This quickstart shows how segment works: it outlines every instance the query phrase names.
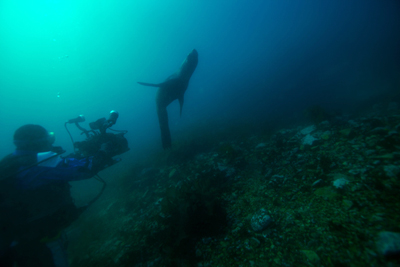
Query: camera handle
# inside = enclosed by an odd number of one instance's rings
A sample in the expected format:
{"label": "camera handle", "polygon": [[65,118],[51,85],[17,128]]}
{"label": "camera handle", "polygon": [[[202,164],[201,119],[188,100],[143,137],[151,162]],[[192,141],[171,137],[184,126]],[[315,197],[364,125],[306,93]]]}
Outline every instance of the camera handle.
{"label": "camera handle", "polygon": [[80,134],[85,134],[88,139],[90,137],[89,132],[89,131],[84,128],[81,126],[80,126],[78,122],[75,122],[76,127],[83,132]]}
{"label": "camera handle", "polygon": [[[80,126],[78,122],[75,122],[76,127],[82,131],[81,135],[82,134],[85,134],[88,139],[90,135],[89,136],[89,131],[88,131],[81,126]],[[67,124],[70,122],[65,122],[65,124],[64,125],[66,130],[69,135],[74,148],[75,153],[76,152],[75,143],[73,138],[69,130],[68,129]]]}
{"label": "camera handle", "polygon": [[[81,122],[83,122],[85,121],[85,117],[83,115],[79,115],[77,118],[71,119],[65,122],[64,127],[65,125],[66,130],[69,135],[73,145],[75,151],[75,143],[71,134],[67,127],[67,124],[70,124],[75,123],[75,124],[78,129],[82,131],[81,135],[82,134],[85,134],[87,139],[88,138],[90,137],[90,131],[87,130],[78,124]],[[93,131],[92,131],[92,132],[96,133]]]}

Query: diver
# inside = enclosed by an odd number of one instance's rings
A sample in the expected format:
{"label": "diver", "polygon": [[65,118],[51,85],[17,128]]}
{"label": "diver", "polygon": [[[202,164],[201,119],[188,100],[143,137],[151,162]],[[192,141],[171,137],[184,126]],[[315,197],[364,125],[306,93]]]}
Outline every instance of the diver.
{"label": "diver", "polygon": [[41,126],[32,124],[27,124],[16,130],[14,136],[15,151],[1,160],[0,165],[0,266],[39,266],[43,267],[52,266],[68,266],[68,260],[66,252],[66,239],[63,230],[76,220],[85,208],[79,208],[75,206],[70,192],[70,186],[68,182],[92,178],[98,171],[102,170],[110,159],[111,155],[107,155],[107,151],[100,150],[94,155],[81,158],[68,157],[64,158],[60,156],[64,151],[59,147],[52,146],[55,140],[54,135]]}

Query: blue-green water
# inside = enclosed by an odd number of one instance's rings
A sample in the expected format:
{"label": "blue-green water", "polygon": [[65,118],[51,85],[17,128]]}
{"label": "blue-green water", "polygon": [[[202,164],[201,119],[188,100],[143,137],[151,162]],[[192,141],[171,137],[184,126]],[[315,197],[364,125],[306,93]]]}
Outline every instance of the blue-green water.
{"label": "blue-green water", "polygon": [[[56,133],[56,143],[71,153],[73,146],[64,127],[65,122],[82,114],[87,118],[83,127],[115,110],[119,112],[118,123],[112,128],[126,130],[130,151],[122,155],[123,161],[100,173],[109,185],[104,195],[68,231],[71,238],[70,255],[74,266],[109,265],[121,259],[129,266],[157,262],[158,257],[186,258],[181,247],[186,233],[175,240],[175,229],[192,222],[181,207],[197,201],[180,203],[182,195],[212,195],[210,202],[226,198],[227,218],[241,219],[247,225],[250,212],[267,204],[275,210],[275,214],[285,214],[289,230],[283,242],[282,236],[268,237],[295,247],[294,253],[275,242],[276,248],[288,254],[275,253],[267,240],[252,251],[237,252],[245,263],[260,251],[276,263],[305,249],[315,249],[325,264],[336,262],[332,255],[340,255],[338,262],[356,257],[356,266],[371,259],[356,252],[329,236],[341,230],[341,220],[329,222],[330,232],[321,234],[319,248],[294,242],[287,237],[293,234],[300,239],[312,230],[291,228],[289,212],[295,214],[311,204],[315,196],[311,190],[301,190],[298,197],[283,201],[291,193],[309,187],[317,179],[326,180],[326,189],[331,182],[326,174],[354,173],[352,185],[365,184],[369,191],[353,189],[346,196],[356,208],[353,221],[343,221],[343,225],[365,230],[366,235],[352,236],[354,244],[370,246],[369,239],[379,230],[398,230],[396,215],[374,228],[359,219],[372,215],[377,222],[384,212],[398,214],[398,202],[391,201],[399,182],[386,180],[385,169],[398,159],[398,123],[397,108],[390,120],[383,111],[378,120],[366,112],[352,121],[345,114],[356,114],[377,103],[399,108],[389,102],[400,102],[400,1],[269,1],[265,0],[243,1],[169,1],[110,1],[45,0],[29,1],[0,0],[0,158],[13,151],[13,133],[19,127],[27,123],[39,124]],[[190,81],[181,117],[177,100],[168,109],[173,149],[163,153],[155,104],[156,88],[140,86],[137,82],[159,83],[175,72],[192,48],[199,52],[199,63]],[[319,124],[322,144],[304,151],[295,127],[302,124],[307,114],[315,124],[333,114],[343,115],[337,124]],[[209,236],[208,232],[190,237],[211,252],[216,245],[215,255],[205,260],[235,261],[223,241],[233,242],[229,246],[236,247],[238,243],[222,236],[209,244],[199,240]],[[101,189],[101,183],[92,179],[73,183],[72,192],[78,206],[88,203]],[[324,228],[327,211],[336,218],[328,201],[317,201],[319,206],[303,221]],[[244,230],[235,236],[237,221],[227,223],[222,215],[221,233],[227,230],[241,243],[246,243],[250,232]],[[273,173],[277,177],[291,176],[287,191],[277,188],[264,192],[272,182],[267,181]],[[229,197],[222,178],[232,170],[230,179],[241,187]],[[380,142],[371,134],[375,127],[381,132],[392,130],[393,136]],[[163,221],[158,213],[161,206],[172,214],[172,223]],[[167,234],[153,243],[154,233],[166,226]],[[84,139],[72,124],[69,128],[76,141]],[[279,130],[279,122],[289,128],[274,137],[273,130]],[[147,227],[160,220],[159,229]],[[193,243],[188,249],[195,260]],[[374,204],[364,206],[363,199],[367,199]],[[264,131],[252,133],[259,125]],[[362,176],[368,167],[367,178]],[[358,151],[363,157],[353,156]],[[293,265],[296,260],[286,259]]]}
{"label": "blue-green water", "polygon": [[37,123],[56,133],[58,144],[71,151],[72,147],[63,126],[64,121],[84,113],[88,122],[107,116],[111,108],[121,112],[116,128],[129,130],[128,138],[134,154],[136,149],[158,149],[160,145],[158,124],[155,109],[156,88],[138,86],[137,81],[160,83],[176,70],[189,52],[195,47],[199,53],[199,63],[185,96],[183,115],[179,119],[179,106],[177,102],[168,107],[172,134],[211,120],[231,122],[241,119],[263,120],[272,116],[290,116],[313,104],[344,111],[354,107],[379,94],[392,92],[399,89],[399,30],[400,10],[398,1],[278,1],[195,1],[19,1],[3,0],[0,5],[0,121],[2,125],[0,151],[2,156],[13,150],[12,135],[17,127],[27,123]]}

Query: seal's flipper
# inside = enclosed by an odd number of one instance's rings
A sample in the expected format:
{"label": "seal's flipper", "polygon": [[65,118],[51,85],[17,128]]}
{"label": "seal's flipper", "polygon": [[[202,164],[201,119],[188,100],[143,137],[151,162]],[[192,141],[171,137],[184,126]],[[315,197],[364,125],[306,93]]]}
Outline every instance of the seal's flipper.
{"label": "seal's flipper", "polygon": [[159,84],[153,84],[149,83],[137,82],[139,84],[146,86],[159,87],[163,85],[163,83]]}
{"label": "seal's flipper", "polygon": [[166,107],[162,107],[164,108],[157,108],[158,117],[159,121],[159,127],[160,125],[162,144],[164,149],[172,148],[171,147],[171,137],[168,122],[168,116],[167,112]]}
{"label": "seal's flipper", "polygon": [[180,117],[182,113],[182,111],[184,100],[184,94],[182,94],[178,99],[180,106]]}

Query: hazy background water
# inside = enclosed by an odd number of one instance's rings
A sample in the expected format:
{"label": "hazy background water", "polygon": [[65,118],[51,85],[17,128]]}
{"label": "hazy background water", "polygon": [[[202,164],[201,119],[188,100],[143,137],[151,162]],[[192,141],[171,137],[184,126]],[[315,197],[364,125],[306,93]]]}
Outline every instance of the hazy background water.
{"label": "hazy background water", "polygon": [[[156,88],[139,86],[136,81],[157,83],[163,81],[177,69],[190,51],[195,47],[199,54],[199,63],[186,93],[182,117],[179,117],[179,105],[175,101],[168,109],[173,142],[177,140],[177,132],[184,133],[194,127],[212,122],[231,124],[243,121],[262,122],[269,119],[301,116],[302,109],[316,104],[333,111],[351,111],[374,98],[391,96],[400,90],[400,1],[217,1],[157,1],[153,0],[139,1],[76,1],[43,0],[27,1],[1,0],[0,5],[0,123],[0,157],[13,151],[12,134],[19,126],[29,123],[39,124],[56,133],[57,143],[71,152],[72,146],[64,127],[64,121],[84,113],[88,123],[105,116],[113,109],[119,111],[120,117],[115,128],[129,130],[127,136],[132,150],[124,156],[133,158],[153,149],[162,149],[155,107]],[[76,138],[80,132],[72,131]]]}

